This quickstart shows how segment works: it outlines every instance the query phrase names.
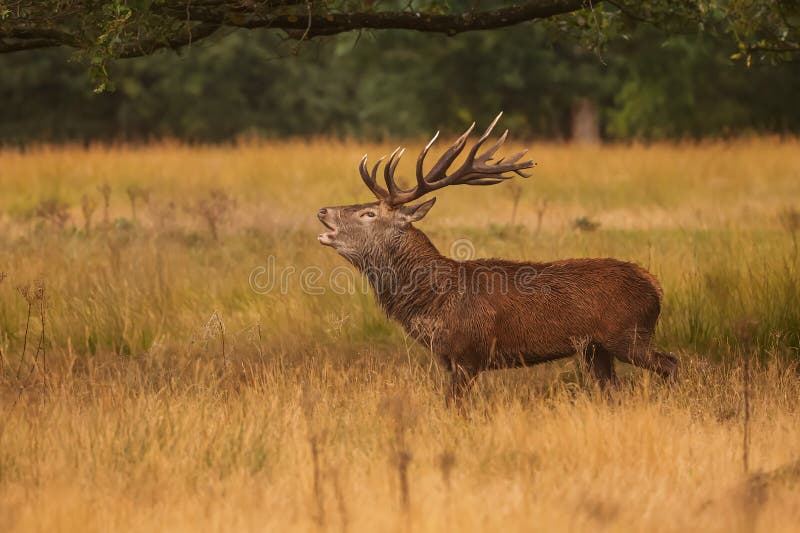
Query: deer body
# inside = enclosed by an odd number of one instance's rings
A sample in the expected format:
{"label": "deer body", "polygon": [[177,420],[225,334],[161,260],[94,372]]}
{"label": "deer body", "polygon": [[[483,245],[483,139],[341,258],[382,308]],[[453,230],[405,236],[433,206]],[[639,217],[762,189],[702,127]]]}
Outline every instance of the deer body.
{"label": "deer body", "polygon": [[450,177],[444,173],[463,147],[469,130],[443,155],[426,177],[422,175],[422,164],[430,143],[417,161],[417,189],[402,190],[393,182],[396,150],[385,167],[386,190],[376,185],[377,164],[370,175],[362,159],[361,177],[380,200],[372,203],[322,208],[317,217],[330,231],[319,235],[320,243],[333,247],[367,277],[386,315],[398,321],[409,335],[431,351],[451,375],[450,399],[460,397],[481,371],[532,365],[581,353],[601,385],[615,381],[613,357],[661,374],[664,378],[674,377],[678,364],[674,356],[651,350],[651,341],[660,311],[662,291],[655,278],[638,265],[613,259],[574,259],[543,263],[519,262],[496,259],[457,261],[441,255],[425,234],[413,226],[434,204],[435,198],[417,205],[405,205],[428,191],[458,183],[477,185],[493,184],[509,177],[502,174],[532,167],[532,162],[515,163],[522,156],[518,153],[495,165],[486,164],[505,138],[484,154],[476,157],[478,147],[489,136],[491,126],[470,152],[467,161]]}

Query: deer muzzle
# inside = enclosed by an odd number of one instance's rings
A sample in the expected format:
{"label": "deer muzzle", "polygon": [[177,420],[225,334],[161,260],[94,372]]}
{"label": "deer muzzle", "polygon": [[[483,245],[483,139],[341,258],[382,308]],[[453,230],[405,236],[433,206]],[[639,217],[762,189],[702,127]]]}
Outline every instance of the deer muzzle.
{"label": "deer muzzle", "polygon": [[334,244],[337,231],[331,220],[332,216],[332,210],[327,208],[323,208],[318,211],[317,216],[323,225],[330,230],[319,234],[318,236],[318,240],[322,245],[333,246]]}

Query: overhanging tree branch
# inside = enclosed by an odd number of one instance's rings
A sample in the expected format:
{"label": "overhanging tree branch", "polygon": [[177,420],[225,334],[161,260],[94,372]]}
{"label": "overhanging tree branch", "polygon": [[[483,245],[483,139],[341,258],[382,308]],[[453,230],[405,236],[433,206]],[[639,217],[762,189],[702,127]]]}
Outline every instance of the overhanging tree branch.
{"label": "overhanging tree branch", "polygon": [[[445,13],[432,13],[414,10],[400,11],[378,11],[326,12],[326,5],[309,15],[307,1],[291,0],[279,2],[236,2],[212,0],[177,1],[154,3],[149,11],[164,27],[172,25],[172,29],[163,35],[153,36],[141,31],[147,18],[140,14],[140,22],[129,16],[122,25],[132,25],[136,31],[129,31],[113,55],[117,57],[133,57],[147,55],[161,48],[177,48],[206,38],[221,28],[272,28],[286,31],[292,38],[305,39],[363,29],[400,29],[454,35],[465,32],[499,28],[576,11],[584,7],[585,0],[531,0],[499,9]],[[0,53],[53,46],[66,46],[74,48],[86,48],[97,37],[90,34],[92,28],[76,17],[75,6],[71,5],[64,13],[42,12],[38,18],[35,11],[16,18],[12,12],[0,25]]]}
{"label": "overhanging tree branch", "polygon": [[414,11],[333,13],[322,15],[303,16],[296,14],[259,14],[255,13],[251,16],[243,16],[237,12],[230,13],[201,10],[195,14],[194,19],[222,24],[233,27],[252,28],[272,27],[290,31],[299,30],[305,31],[310,25],[308,36],[328,35],[360,29],[401,29],[452,35],[465,32],[501,28],[532,20],[548,18],[561,14],[577,11],[584,6],[584,0],[533,0],[524,3],[499,9],[459,13],[437,14]]}

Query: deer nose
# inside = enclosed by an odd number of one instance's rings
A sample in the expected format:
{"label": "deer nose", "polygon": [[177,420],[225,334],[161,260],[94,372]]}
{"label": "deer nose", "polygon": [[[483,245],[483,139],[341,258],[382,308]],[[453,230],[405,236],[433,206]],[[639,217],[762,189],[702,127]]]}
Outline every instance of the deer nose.
{"label": "deer nose", "polygon": [[325,208],[321,208],[318,212],[318,218],[322,218],[327,214],[328,210]]}

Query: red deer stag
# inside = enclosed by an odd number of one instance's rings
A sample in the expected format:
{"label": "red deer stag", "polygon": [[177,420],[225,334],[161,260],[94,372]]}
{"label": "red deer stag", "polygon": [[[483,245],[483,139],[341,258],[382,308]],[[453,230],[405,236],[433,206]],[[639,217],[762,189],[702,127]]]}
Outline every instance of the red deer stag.
{"label": "red deer stag", "polygon": [[636,264],[612,259],[573,259],[542,263],[487,259],[459,261],[443,256],[413,223],[422,219],[434,205],[435,197],[416,205],[407,205],[426,194],[451,185],[490,185],[502,182],[534,166],[532,161],[521,161],[526,151],[489,163],[506,138],[508,131],[487,151],[477,154],[499,119],[500,114],[469,150],[463,163],[451,170],[454,162],[463,151],[474,124],[450,146],[428,172],[424,172],[424,159],[438,136],[438,132],[419,155],[416,165],[416,186],[403,190],[393,178],[403,150],[394,150],[384,168],[385,189],[378,183],[377,174],[383,158],[369,172],[366,154],[358,165],[362,179],[379,201],[369,203],[321,208],[317,217],[328,230],[318,236],[319,242],[333,248],[366,276],[387,315],[400,322],[408,334],[434,353],[450,374],[449,400],[459,399],[482,370],[527,366],[581,354],[601,385],[615,382],[614,357],[672,379],[677,373],[677,358],[651,349],[651,341],[660,311],[662,291],[655,277]]}

